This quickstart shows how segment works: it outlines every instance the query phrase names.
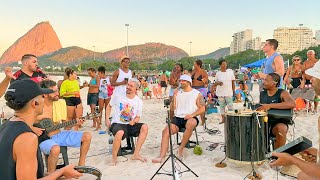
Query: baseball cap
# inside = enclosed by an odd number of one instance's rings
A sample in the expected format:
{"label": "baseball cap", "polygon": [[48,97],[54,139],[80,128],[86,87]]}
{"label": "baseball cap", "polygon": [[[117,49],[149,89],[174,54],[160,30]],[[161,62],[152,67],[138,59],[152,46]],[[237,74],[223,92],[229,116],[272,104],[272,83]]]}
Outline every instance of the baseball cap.
{"label": "baseball cap", "polygon": [[121,57],[120,62],[120,64],[123,60],[127,59],[131,60],[130,59],[129,57],[124,55],[124,56]]}
{"label": "baseball cap", "polygon": [[314,77],[318,79],[320,79],[320,61],[318,61],[313,67],[306,70],[305,72],[306,74]]}
{"label": "baseball cap", "polygon": [[25,79],[21,80],[17,80],[12,83],[7,90],[6,95],[10,95],[15,103],[26,103],[36,97],[43,94],[49,94],[54,92],[53,90],[46,88],[40,88],[40,86],[35,82],[30,79]]}
{"label": "baseball cap", "polygon": [[181,75],[179,80],[184,80],[190,82],[192,85],[192,80],[190,76],[185,74],[183,75]]}

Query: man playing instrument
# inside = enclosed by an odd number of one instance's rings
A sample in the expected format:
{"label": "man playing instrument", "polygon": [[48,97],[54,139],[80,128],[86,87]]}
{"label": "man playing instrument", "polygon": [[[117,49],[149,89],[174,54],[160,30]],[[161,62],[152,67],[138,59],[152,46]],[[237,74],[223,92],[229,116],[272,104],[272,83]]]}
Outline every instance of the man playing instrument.
{"label": "man playing instrument", "polygon": [[[278,88],[280,81],[281,78],[279,74],[275,73],[270,73],[263,79],[263,83],[264,89],[260,94],[260,102],[261,106],[256,109],[259,111],[267,111],[270,109],[293,109],[295,106],[295,102],[291,96],[287,91]],[[270,136],[275,136],[276,138],[274,148],[277,148],[282,146],[285,145],[286,141],[286,136],[288,129],[288,122],[284,120],[280,119],[274,119],[269,117],[268,122],[270,132]]]}
{"label": "man playing instrument", "polygon": [[[59,129],[49,133],[50,139],[44,141],[39,144],[41,150],[44,154],[49,155],[48,160],[48,166],[47,168],[49,173],[54,172],[57,164],[60,152],[60,146],[75,147],[80,147],[80,156],[78,166],[84,166],[87,153],[89,149],[92,135],[88,132],[72,131],[73,130],[63,131]],[[55,124],[61,121],[65,121],[67,116],[66,111],[66,103],[64,99],[59,99],[59,93],[58,88],[55,82],[51,80],[44,80],[39,84],[43,88],[49,88],[55,92],[45,95],[44,96],[44,108],[43,114],[37,117],[37,123],[45,118],[52,119]],[[32,130],[39,136],[42,134],[43,129],[38,128],[33,126]],[[83,120],[78,120],[78,125],[83,123]]]}

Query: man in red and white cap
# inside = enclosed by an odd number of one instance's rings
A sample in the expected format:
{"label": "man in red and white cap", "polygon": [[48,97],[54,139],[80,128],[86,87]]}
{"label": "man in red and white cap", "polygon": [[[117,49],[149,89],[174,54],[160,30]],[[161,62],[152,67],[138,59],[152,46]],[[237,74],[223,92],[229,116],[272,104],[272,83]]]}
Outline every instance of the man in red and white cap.
{"label": "man in red and white cap", "polygon": [[[181,86],[181,90],[177,90],[174,92],[172,106],[173,107],[169,108],[174,110],[174,116],[171,122],[171,127],[172,135],[180,131],[178,129],[184,128],[186,129],[183,136],[181,143],[178,150],[178,157],[182,158],[183,153],[183,149],[184,149],[191,136],[194,129],[199,123],[198,116],[205,112],[205,102],[203,97],[198,90],[196,90],[191,87],[192,83],[192,78],[188,75],[185,74],[180,76],[179,81]],[[159,157],[152,160],[153,163],[161,163],[166,155],[169,145],[169,129],[167,125],[162,132],[162,137],[161,148]]]}

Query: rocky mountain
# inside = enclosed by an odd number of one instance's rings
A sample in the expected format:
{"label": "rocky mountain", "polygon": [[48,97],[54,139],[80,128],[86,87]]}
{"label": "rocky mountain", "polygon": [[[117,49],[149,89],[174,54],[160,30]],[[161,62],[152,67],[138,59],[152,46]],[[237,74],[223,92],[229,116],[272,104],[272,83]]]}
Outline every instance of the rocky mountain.
{"label": "rocky mountain", "polygon": [[[188,55],[185,51],[179,48],[173,46],[167,45],[160,43],[145,43],[145,44],[130,46],[128,47],[129,51],[129,55],[132,60],[140,61],[155,60],[159,60],[172,59],[177,60],[182,58],[183,57],[187,57]],[[113,61],[118,61],[121,57],[122,56],[126,54],[126,46],[121,48],[105,52],[104,55],[106,59]]]}
{"label": "rocky mountain", "polygon": [[7,64],[21,60],[21,57],[25,54],[33,54],[37,56],[42,56],[42,55],[54,52],[62,48],[60,41],[56,33],[52,27],[49,22],[41,22],[36,25],[24,35],[21,37],[12,45],[4,52],[0,59],[0,64]]}
{"label": "rocky mountain", "polygon": [[222,57],[226,57],[224,56],[230,55],[230,48],[228,47],[224,47],[226,48],[222,48],[215,51],[211,53],[204,55],[196,56],[196,58],[203,59],[213,59],[217,60],[221,58]]}

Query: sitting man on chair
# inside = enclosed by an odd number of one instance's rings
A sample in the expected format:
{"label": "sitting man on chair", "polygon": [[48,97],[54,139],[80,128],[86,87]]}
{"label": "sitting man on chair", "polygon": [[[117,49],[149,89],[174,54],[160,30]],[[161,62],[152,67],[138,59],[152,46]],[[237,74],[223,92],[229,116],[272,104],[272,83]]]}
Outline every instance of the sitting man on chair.
{"label": "sitting man on chair", "polygon": [[[137,144],[134,153],[131,158],[133,160],[139,160],[143,162],[147,162],[147,158],[140,156],[140,150],[145,140],[148,133],[148,126],[143,123],[139,123],[142,114],[142,110],[143,102],[136,94],[140,86],[139,80],[135,79],[129,79],[126,89],[126,96],[116,95],[112,96],[110,102],[107,107],[106,112],[106,124],[109,129],[115,137],[114,138],[112,152],[112,164],[114,167],[117,163],[117,155],[120,148],[121,142],[122,139],[132,137],[138,137]],[[111,109],[113,107],[115,112],[112,118],[112,122],[109,120]]]}
{"label": "sitting man on chair", "polygon": [[[183,150],[188,142],[190,138],[195,127],[198,125],[199,121],[197,117],[198,116],[205,112],[205,102],[203,97],[200,92],[196,90],[191,87],[192,81],[191,77],[185,74],[180,76],[179,81],[181,85],[182,90],[176,90],[174,94],[172,104],[171,102],[171,107],[174,111],[174,116],[171,123],[171,127],[172,135],[179,132],[179,129],[184,128],[186,129],[183,135],[181,143],[179,147],[177,157],[181,159],[183,155]],[[153,163],[161,163],[164,159],[168,150],[169,142],[169,131],[167,125],[162,132],[162,138],[160,154],[158,158],[152,160]]]}
{"label": "sitting man on chair", "polygon": [[[91,134],[88,132],[82,132],[69,130],[67,131],[62,131],[60,129],[50,132],[49,135],[50,139],[44,141],[39,144],[40,149],[44,154],[49,155],[48,160],[48,173],[54,172],[57,164],[60,152],[60,146],[75,147],[80,147],[80,156],[78,166],[84,166],[87,153],[89,149],[91,141]],[[66,113],[67,106],[66,108],[66,103],[63,99],[59,99],[59,93],[57,85],[54,81],[50,80],[44,80],[40,83],[40,87],[44,88],[48,88],[54,91],[54,92],[50,94],[44,95],[44,107],[43,114],[38,116],[36,123],[40,121],[45,118],[52,119],[54,123],[58,123],[58,122],[66,120],[67,112]],[[42,129],[33,126],[32,130],[39,136],[42,134]],[[82,124],[82,120],[78,120],[78,124]]]}
{"label": "sitting man on chair", "polygon": [[[263,83],[264,89],[260,94],[260,102],[261,106],[256,109],[258,110],[267,111],[270,109],[293,109],[295,106],[295,102],[291,96],[288,92],[282,89],[278,89],[280,82],[281,77],[278,74],[274,73],[270,73],[263,79]],[[268,118],[270,133],[269,131],[270,136],[275,136],[276,138],[275,144],[274,147],[275,149],[280,147],[286,144],[286,136],[288,129],[288,123],[290,122],[287,122],[281,119],[276,119]]]}

